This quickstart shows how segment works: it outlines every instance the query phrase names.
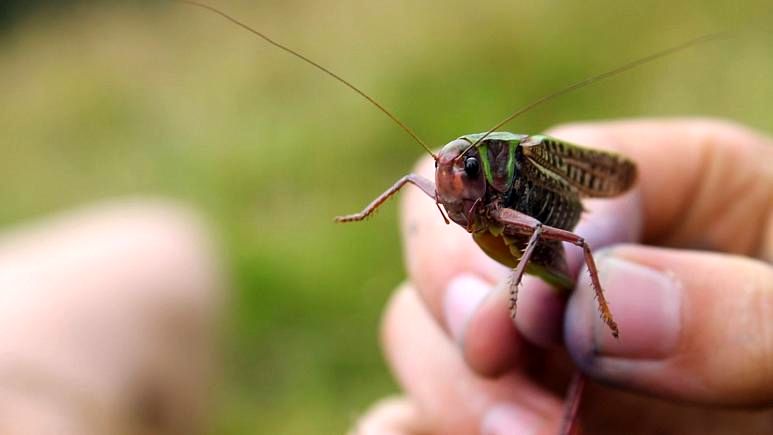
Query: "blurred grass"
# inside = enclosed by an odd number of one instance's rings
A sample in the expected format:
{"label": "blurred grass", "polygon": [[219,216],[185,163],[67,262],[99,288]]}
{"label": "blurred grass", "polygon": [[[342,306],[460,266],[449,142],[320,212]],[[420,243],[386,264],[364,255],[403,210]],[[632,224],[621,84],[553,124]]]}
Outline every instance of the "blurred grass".
{"label": "blurred grass", "polygon": [[[220,233],[237,292],[227,336],[225,378],[216,403],[212,433],[341,433],[373,400],[395,390],[376,346],[379,315],[391,289],[403,278],[394,205],[364,225],[333,226],[331,217],[357,210],[409,169],[422,150],[385,118],[344,87],[211,14],[173,3],[83,3],[70,8],[44,9],[26,15],[0,34],[0,173],[0,223],[10,226],[21,220],[103,198],[121,195],[166,195],[190,201],[208,215]],[[670,2],[480,2],[323,2],[298,1],[253,3],[217,1],[213,3],[347,77],[393,110],[424,139],[438,146],[460,135],[485,130],[517,106],[571,82],[698,35],[720,29],[749,28],[769,15],[767,0],[743,3],[690,1]],[[702,115],[728,117],[768,131],[773,130],[770,104],[773,89],[770,33],[743,32],[731,40],[700,47],[561,98],[514,121],[508,130],[534,133],[560,122],[636,116]]]}

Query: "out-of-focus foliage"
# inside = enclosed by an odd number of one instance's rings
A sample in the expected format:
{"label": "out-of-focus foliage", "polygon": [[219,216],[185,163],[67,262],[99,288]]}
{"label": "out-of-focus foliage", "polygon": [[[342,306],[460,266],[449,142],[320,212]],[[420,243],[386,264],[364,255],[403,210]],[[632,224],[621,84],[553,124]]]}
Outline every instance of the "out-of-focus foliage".
{"label": "out-of-focus foliage", "polygon": [[[225,375],[213,408],[213,433],[341,433],[373,399],[396,390],[381,360],[377,340],[379,313],[391,290],[403,277],[394,205],[363,225],[333,226],[332,216],[357,210],[410,168],[422,150],[383,116],[338,83],[208,12],[171,2],[82,2],[73,7],[27,11],[0,34],[0,223],[7,226],[31,217],[114,195],[168,195],[192,202],[214,222],[237,290],[227,331]],[[768,131],[773,130],[772,34],[754,32],[770,0],[724,3],[699,1],[615,2],[611,1],[559,2],[442,1],[422,2],[296,1],[211,2],[349,78],[394,111],[436,147],[460,135],[485,130],[517,106],[569,83],[703,33],[724,29],[747,29],[730,39],[691,50],[564,97],[515,120],[507,129],[524,133],[540,131],[556,123],[622,117],[696,115],[728,117]]]}

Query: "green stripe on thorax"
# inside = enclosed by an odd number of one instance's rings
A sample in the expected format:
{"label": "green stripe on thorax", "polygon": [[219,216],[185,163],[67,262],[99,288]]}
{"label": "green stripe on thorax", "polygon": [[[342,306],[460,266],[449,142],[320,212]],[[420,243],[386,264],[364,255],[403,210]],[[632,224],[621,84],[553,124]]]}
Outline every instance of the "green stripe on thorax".
{"label": "green stripe on thorax", "polygon": [[520,145],[520,140],[516,141],[509,141],[508,157],[507,166],[507,175],[508,185],[512,185],[514,178],[515,174],[516,160],[515,162],[516,148]]}
{"label": "green stripe on thorax", "polygon": [[[493,132],[487,135],[483,142],[476,145],[481,161],[487,182],[497,190],[503,192],[510,188],[516,175],[516,149],[527,135],[516,134],[508,132]],[[490,158],[488,141],[503,141],[508,143],[508,148],[506,165],[503,167],[497,162],[492,162]],[[460,137],[472,144],[479,140],[486,133],[477,133]]]}
{"label": "green stripe on thorax", "polygon": [[488,146],[486,140],[477,146],[479,153],[483,166],[484,174],[489,184],[493,184],[493,174],[491,168],[491,164],[488,153]]}

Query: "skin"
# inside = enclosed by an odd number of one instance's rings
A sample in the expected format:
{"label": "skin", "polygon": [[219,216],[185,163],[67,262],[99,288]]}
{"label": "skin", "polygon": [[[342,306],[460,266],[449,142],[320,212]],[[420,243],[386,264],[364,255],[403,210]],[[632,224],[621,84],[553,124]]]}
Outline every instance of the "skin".
{"label": "skin", "polygon": [[139,199],[111,201],[4,229],[0,235],[0,433],[10,435],[43,434],[76,435],[118,434],[129,435],[202,434],[210,404],[216,347],[214,330],[221,313],[224,284],[207,226],[190,209],[169,201]]}
{"label": "skin", "polygon": [[[724,121],[700,119],[626,121],[562,126],[548,134],[579,144],[621,152],[636,161],[641,175],[635,189],[621,198],[584,202],[589,210],[575,230],[593,245],[604,288],[620,328],[620,340],[612,338],[598,317],[579,249],[567,246],[569,265],[579,282],[568,300],[538,280],[527,277],[521,290],[516,326],[509,320],[505,281],[509,270],[486,257],[462,229],[443,224],[433,203],[417,190],[409,189],[403,195],[402,219],[408,280],[396,290],[383,317],[382,341],[387,360],[405,395],[379,402],[359,420],[353,431],[366,434],[471,433],[553,434],[559,428],[563,395],[571,372],[579,368],[593,380],[587,388],[580,411],[584,433],[769,433],[773,422],[773,141],[749,129]],[[432,161],[424,158],[416,172],[431,177]]]}

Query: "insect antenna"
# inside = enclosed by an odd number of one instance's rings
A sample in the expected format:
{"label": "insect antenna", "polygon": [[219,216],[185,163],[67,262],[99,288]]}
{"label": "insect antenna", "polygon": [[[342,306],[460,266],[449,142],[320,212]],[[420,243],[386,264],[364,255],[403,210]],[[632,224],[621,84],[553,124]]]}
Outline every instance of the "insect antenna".
{"label": "insect antenna", "polygon": [[432,156],[436,162],[438,158],[428,146],[405,124],[378,102],[354,85],[332,71],[298,52],[282,44],[222,11],[217,8],[204,3],[190,0],[172,0],[178,2],[205,9],[218,15],[266,41],[270,44],[296,57],[323,72],[349,88],[364,98],[393,121],[408,134]]}
{"label": "insect antenna", "polygon": [[587,78],[560,89],[544,96],[520,108],[495,125],[462,152],[457,158],[461,157],[468,151],[477,145],[492,133],[496,131],[515,118],[546,102],[599,81],[612,77],[632,69],[697,45],[718,39],[728,36],[729,32],[718,32],[700,36],[675,46],[670,47],[644,57],[635,60],[618,67]]}

